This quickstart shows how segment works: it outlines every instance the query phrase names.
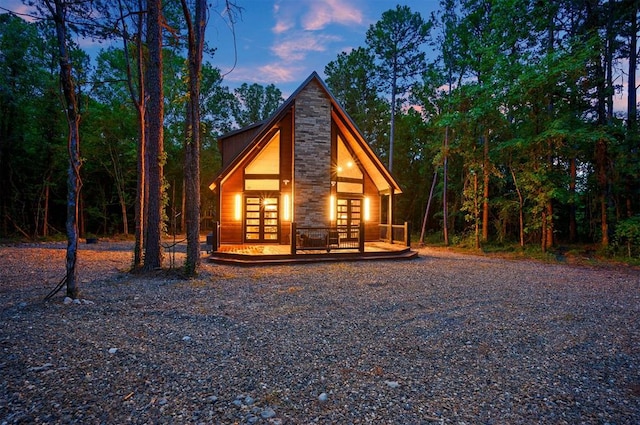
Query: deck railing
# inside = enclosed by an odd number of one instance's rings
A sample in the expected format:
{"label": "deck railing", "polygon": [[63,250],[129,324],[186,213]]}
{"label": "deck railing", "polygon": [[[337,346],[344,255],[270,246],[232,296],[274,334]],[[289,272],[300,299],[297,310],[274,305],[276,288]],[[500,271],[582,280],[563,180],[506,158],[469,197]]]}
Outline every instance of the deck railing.
{"label": "deck railing", "polygon": [[328,252],[339,249],[356,249],[360,252],[364,252],[364,225],[362,224],[356,228],[348,228],[345,226],[326,226],[300,227],[295,223],[291,223],[291,235],[295,235],[291,239],[291,253],[295,255],[297,251],[314,250],[325,250]]}
{"label": "deck railing", "polygon": [[399,225],[379,224],[380,240],[393,244],[394,243],[401,243],[406,246],[410,246],[410,226],[406,221],[403,225]]}

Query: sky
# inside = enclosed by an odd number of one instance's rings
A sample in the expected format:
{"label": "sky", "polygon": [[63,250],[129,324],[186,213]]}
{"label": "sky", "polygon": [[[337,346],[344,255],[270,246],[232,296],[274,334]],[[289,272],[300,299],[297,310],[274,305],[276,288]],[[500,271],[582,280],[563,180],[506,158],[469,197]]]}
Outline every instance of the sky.
{"label": "sky", "polygon": [[230,71],[225,78],[227,85],[232,86],[243,83],[275,84],[287,97],[315,70],[324,78],[324,67],[342,52],[347,52],[364,45],[367,29],[381,18],[383,12],[395,8],[397,4],[408,5],[413,12],[419,12],[425,20],[438,8],[439,0],[418,0],[408,1],[386,0],[236,0],[237,4],[243,8],[235,27],[237,51],[237,62],[234,69],[234,46],[232,33],[222,15],[223,0],[213,0],[214,9],[207,28],[207,41],[219,50],[208,60],[225,74]]}
{"label": "sky", "polygon": [[[228,13],[224,10],[225,0],[207,0],[211,6],[206,35],[209,46],[217,49],[215,55],[204,58],[225,75],[224,84],[233,89],[244,83],[274,84],[282,91],[285,98],[289,95],[315,70],[324,78],[324,68],[330,61],[335,60],[338,54],[365,45],[366,30],[381,18],[383,12],[395,8],[397,4],[408,5],[413,12],[419,12],[425,20],[438,8],[439,0],[233,0],[242,9],[235,22],[235,48],[233,32],[229,26]],[[19,0],[0,0],[0,7],[17,12],[28,12]],[[102,46],[94,45],[88,40],[78,42],[91,54],[95,54]]]}
{"label": "sky", "polygon": [[[244,83],[274,84],[281,90],[286,99],[315,70],[325,79],[324,68],[342,52],[348,52],[357,47],[364,46],[367,29],[379,20],[384,12],[395,8],[397,4],[409,6],[412,12],[419,12],[426,21],[439,7],[439,0],[232,0],[242,9],[234,25],[235,43],[224,0],[207,0],[211,6],[206,35],[209,46],[217,49],[213,56],[206,56],[205,59],[225,75],[223,84],[233,89]],[[0,0],[0,8],[21,12],[28,11],[20,0]],[[78,40],[79,44],[92,56],[104,45],[92,44],[91,40]],[[615,110],[625,110],[627,85],[623,80],[624,93],[614,98]],[[436,57],[429,46],[425,46],[425,51],[430,58]]]}

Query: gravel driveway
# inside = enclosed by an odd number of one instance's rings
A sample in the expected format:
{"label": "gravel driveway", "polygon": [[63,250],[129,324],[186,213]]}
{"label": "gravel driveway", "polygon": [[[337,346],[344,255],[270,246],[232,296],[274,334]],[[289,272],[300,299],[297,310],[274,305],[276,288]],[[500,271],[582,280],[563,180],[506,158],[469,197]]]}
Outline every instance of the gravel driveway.
{"label": "gravel driveway", "polygon": [[624,267],[594,268],[472,256],[424,248],[416,260],[395,262],[362,262],[241,268],[233,266],[204,264],[200,278],[183,282],[162,271],[154,277],[135,277],[124,272],[132,259],[128,244],[83,245],[80,256],[83,303],[64,305],[62,294],[45,303],[41,300],[63,275],[64,244],[0,246],[0,424],[34,423],[93,424],[248,424],[374,424],[640,424],[640,270]]}

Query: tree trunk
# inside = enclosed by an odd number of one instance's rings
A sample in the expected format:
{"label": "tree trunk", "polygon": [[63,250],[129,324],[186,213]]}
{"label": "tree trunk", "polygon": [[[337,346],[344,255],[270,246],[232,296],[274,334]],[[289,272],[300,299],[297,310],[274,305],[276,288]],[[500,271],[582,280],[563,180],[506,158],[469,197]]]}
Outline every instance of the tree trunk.
{"label": "tree trunk", "polygon": [[638,22],[637,18],[638,12],[638,1],[632,1],[632,9],[630,12],[630,29],[629,52],[628,75],[628,96],[627,101],[628,109],[627,113],[628,127],[628,134],[637,134],[637,103],[636,80],[637,56],[637,46]]}
{"label": "tree trunk", "polygon": [[206,24],[206,0],[196,0],[194,22],[192,20],[186,0],[181,0],[182,6],[188,29],[189,91],[189,98],[187,104],[187,124],[185,152],[185,182],[184,193],[187,201],[185,214],[187,243],[187,257],[185,265],[185,273],[189,276],[195,275],[200,264],[200,129],[200,107],[199,103],[204,35]]}
{"label": "tree trunk", "polygon": [[480,220],[479,213],[480,213],[478,199],[478,177],[477,173],[473,173],[474,193],[474,210],[475,232],[475,248],[478,249],[480,248],[480,235],[479,224]]}
{"label": "tree trunk", "polygon": [[483,199],[482,222],[482,241],[487,243],[489,232],[489,194],[490,170],[489,147],[489,132],[485,130],[483,152]]}
{"label": "tree trunk", "polygon": [[574,243],[577,239],[577,231],[576,208],[576,200],[577,196],[576,192],[577,170],[577,161],[574,155],[570,161],[570,170],[569,197],[570,195],[569,204],[569,238],[570,242]]}
{"label": "tree trunk", "polygon": [[[637,100],[636,83],[638,22],[637,18],[639,1],[631,1],[630,19],[629,50],[628,79],[627,116],[627,136],[628,142],[627,146],[636,151],[640,148],[639,143],[637,119]],[[626,182],[626,211],[627,217],[632,217],[634,213],[633,204],[633,188],[637,183],[637,171],[634,178],[634,173],[630,173],[627,177]]]}
{"label": "tree trunk", "polygon": [[391,112],[390,123],[389,146],[389,156],[388,161],[389,167],[389,171],[392,172],[393,168],[393,158],[394,148],[395,130],[396,96],[397,85],[395,75],[394,77],[391,89]]}
{"label": "tree trunk", "polygon": [[[448,185],[448,160],[449,138],[449,126],[446,126],[445,131],[443,167],[443,193],[442,197],[443,207],[443,235],[445,247],[449,245],[448,224],[448,207],[447,203],[448,201],[447,197]],[[449,94],[451,90],[451,82],[449,85]]]}
{"label": "tree trunk", "polygon": [[554,244],[554,232],[553,209],[553,205],[551,200],[547,201],[546,209],[545,232],[545,250],[551,248]]}
{"label": "tree trunk", "polygon": [[595,163],[599,194],[598,201],[600,205],[601,221],[601,243],[604,248],[609,245],[608,225],[607,202],[607,185],[608,183],[606,161],[607,163],[607,145],[605,140],[599,140],[596,142]]}
{"label": "tree trunk", "polygon": [[54,19],[58,48],[61,83],[64,97],[69,134],[68,135],[68,146],[69,160],[67,174],[67,203],[66,226],[67,241],[66,258],[66,292],[67,296],[74,299],[78,298],[79,292],[77,277],[78,219],[78,202],[81,185],[80,174],[79,175],[81,165],[79,153],[79,125],[80,117],[72,74],[72,67],[67,46],[67,33],[66,10],[67,6],[64,0],[54,0],[54,4],[46,3]]}
{"label": "tree trunk", "polygon": [[511,173],[514,184],[515,189],[518,196],[519,204],[519,236],[520,246],[524,248],[524,203],[522,194],[519,188],[513,168],[511,168]]}
{"label": "tree trunk", "polygon": [[136,107],[138,122],[138,135],[136,169],[137,174],[135,208],[134,254],[133,269],[137,269],[142,266],[144,245],[144,230],[146,226],[146,218],[145,209],[147,196],[146,185],[146,124],[145,120],[146,106],[146,100],[143,41],[144,27],[144,5],[142,0],[138,0],[137,24],[135,42],[136,50],[135,54],[137,79],[138,83],[137,89],[134,88],[128,44],[129,38],[124,16],[124,7],[119,0],[119,6],[120,16],[123,27],[123,47],[125,54],[128,90],[131,98]]}
{"label": "tree trunk", "polygon": [[150,0],[148,3],[147,38],[149,61],[147,71],[147,92],[148,96],[147,121],[148,127],[146,151],[148,160],[147,166],[148,172],[148,180],[146,186],[148,190],[147,217],[147,229],[144,241],[145,252],[144,259],[144,270],[151,270],[162,267],[163,253],[161,239],[162,232],[163,180],[164,151],[163,146],[163,123],[164,111],[163,107],[162,50],[162,0]]}
{"label": "tree trunk", "polygon": [[47,238],[49,235],[49,203],[50,193],[51,177],[48,173],[45,185],[44,207],[43,222],[43,237]]}

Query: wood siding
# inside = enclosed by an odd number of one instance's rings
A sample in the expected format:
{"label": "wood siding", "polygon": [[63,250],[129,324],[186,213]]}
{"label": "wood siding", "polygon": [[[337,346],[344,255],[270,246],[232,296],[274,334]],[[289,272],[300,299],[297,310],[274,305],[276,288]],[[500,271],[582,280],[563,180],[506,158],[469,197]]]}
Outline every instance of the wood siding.
{"label": "wood siding", "polygon": [[242,169],[239,169],[230,176],[220,190],[220,239],[222,243],[243,243],[243,220],[235,220],[235,195],[243,193],[243,176]]}

